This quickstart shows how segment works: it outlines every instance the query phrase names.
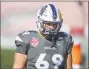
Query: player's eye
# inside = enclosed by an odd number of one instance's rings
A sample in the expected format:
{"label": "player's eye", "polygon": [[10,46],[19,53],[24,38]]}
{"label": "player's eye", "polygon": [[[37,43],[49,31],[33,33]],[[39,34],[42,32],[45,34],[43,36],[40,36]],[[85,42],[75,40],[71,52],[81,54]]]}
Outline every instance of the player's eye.
{"label": "player's eye", "polygon": [[49,26],[49,24],[44,24],[44,26]]}
{"label": "player's eye", "polygon": [[43,25],[46,26],[52,26],[56,27],[58,25],[50,23],[46,23],[46,24]]}

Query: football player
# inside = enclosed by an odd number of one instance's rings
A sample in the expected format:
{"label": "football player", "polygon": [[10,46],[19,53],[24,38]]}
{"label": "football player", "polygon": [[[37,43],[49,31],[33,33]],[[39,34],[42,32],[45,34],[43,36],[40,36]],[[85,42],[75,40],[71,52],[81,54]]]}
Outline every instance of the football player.
{"label": "football player", "polygon": [[69,68],[67,69],[72,69],[72,56],[71,52],[73,44],[72,36],[64,32],[60,32],[60,29],[62,25],[63,21],[63,20],[60,10],[56,8],[53,4],[48,4],[44,5],[38,10],[37,15],[37,21],[36,23],[39,30],[40,31],[26,31],[22,33],[18,34],[18,36],[16,38],[15,43],[17,47],[14,57],[14,60],[13,69],[25,69],[23,68],[30,69],[65,69]]}

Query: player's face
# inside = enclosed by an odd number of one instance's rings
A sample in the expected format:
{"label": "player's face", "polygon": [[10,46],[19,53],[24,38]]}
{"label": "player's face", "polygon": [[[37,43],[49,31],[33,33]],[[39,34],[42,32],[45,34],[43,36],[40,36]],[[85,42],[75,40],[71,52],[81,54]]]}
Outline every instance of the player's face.
{"label": "player's face", "polygon": [[49,23],[44,23],[44,27],[47,31],[48,30],[54,29],[55,30],[57,26],[57,24]]}

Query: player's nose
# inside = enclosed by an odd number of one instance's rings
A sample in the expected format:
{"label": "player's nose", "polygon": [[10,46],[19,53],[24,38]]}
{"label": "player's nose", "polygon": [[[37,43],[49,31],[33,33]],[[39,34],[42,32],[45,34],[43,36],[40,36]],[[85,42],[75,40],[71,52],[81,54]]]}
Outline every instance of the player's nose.
{"label": "player's nose", "polygon": [[47,26],[51,29],[55,28],[53,26],[53,25]]}

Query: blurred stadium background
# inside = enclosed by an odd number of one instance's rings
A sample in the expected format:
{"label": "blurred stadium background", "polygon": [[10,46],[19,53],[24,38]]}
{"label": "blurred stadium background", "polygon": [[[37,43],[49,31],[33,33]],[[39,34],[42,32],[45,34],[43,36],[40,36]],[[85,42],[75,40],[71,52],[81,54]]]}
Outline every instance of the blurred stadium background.
{"label": "blurred stadium background", "polygon": [[72,35],[74,39],[78,39],[80,41],[81,45],[82,53],[83,57],[82,62],[83,60],[82,66],[83,64],[83,68],[87,68],[88,69],[88,2],[1,2],[1,69],[6,68],[11,68],[13,63],[14,55],[15,49],[16,49],[14,41],[17,34],[19,34],[21,32],[28,30],[37,30],[36,25],[36,13],[38,9],[39,9],[41,5],[45,4],[50,3],[54,4],[60,9],[63,16],[64,22],[63,21],[63,26],[61,30],[66,32]]}

